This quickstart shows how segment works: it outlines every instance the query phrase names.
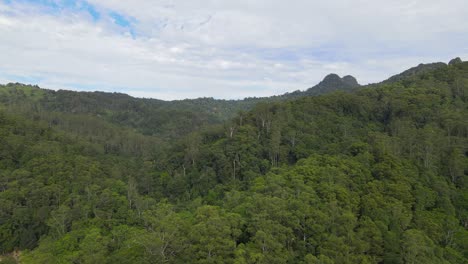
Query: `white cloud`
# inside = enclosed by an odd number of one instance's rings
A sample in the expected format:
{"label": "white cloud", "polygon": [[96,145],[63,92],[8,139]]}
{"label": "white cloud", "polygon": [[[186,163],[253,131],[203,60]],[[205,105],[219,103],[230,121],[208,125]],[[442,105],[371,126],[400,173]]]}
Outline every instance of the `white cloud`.
{"label": "white cloud", "polygon": [[[462,0],[438,1],[434,0],[418,1],[353,1],[345,0],[321,2],[313,1],[246,0],[230,1],[211,0],[199,1],[165,0],[151,1],[88,0],[102,16],[96,22],[86,10],[65,9],[55,13],[48,12],[47,7],[22,3],[0,4],[0,74],[0,80],[9,80],[13,76],[38,79],[41,86],[49,88],[83,89],[91,86],[96,90],[119,91],[138,96],[177,99],[210,96],[218,98],[240,98],[248,96],[266,96],[311,87],[331,71],[341,75],[352,74],[362,83],[375,82],[422,62],[446,61],[455,56],[467,57],[468,24],[464,22],[468,7]],[[132,22],[130,27],[120,27],[107,15],[111,12],[116,12]]]}

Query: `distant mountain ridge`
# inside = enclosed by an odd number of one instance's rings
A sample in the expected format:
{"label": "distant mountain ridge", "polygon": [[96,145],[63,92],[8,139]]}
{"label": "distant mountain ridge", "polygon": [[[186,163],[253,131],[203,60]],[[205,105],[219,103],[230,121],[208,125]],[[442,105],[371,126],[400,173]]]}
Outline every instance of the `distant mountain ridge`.
{"label": "distant mountain ridge", "polygon": [[455,57],[457,58],[452,59],[448,64],[443,62],[439,62],[424,64],[422,63],[417,66],[404,71],[402,73],[392,76],[386,80],[381,83],[387,83],[396,82],[409,77],[424,73],[438,69],[446,67],[450,65],[458,64],[463,62],[460,57]]}
{"label": "distant mountain ridge", "polygon": [[408,77],[409,77],[423,73],[441,68],[445,67],[448,65],[446,63],[440,62],[435,62],[437,63],[422,64],[422,63],[415,67],[413,67],[399,74],[392,76],[383,82],[383,83],[396,82]]}
{"label": "distant mountain ridge", "polygon": [[41,88],[36,85],[26,85],[18,83],[11,83],[0,87],[0,102],[5,101],[20,102],[30,98],[35,103],[39,103],[49,111],[55,111],[71,113],[89,113],[97,115],[104,115],[110,111],[115,115],[115,111],[124,111],[113,118],[121,121],[130,117],[141,122],[149,122],[135,117],[146,113],[144,117],[153,116],[152,120],[155,121],[155,116],[170,115],[172,113],[176,116],[181,114],[193,117],[193,113],[205,122],[214,123],[232,118],[240,111],[247,111],[253,108],[258,103],[278,102],[308,96],[314,96],[337,91],[349,91],[360,86],[353,76],[347,75],[342,78],[335,74],[329,74],[318,84],[304,91],[297,91],[269,97],[253,97],[240,100],[232,100],[216,99],[208,97],[170,101],[148,98],[135,98],[129,95],[121,93],[96,92],[83,92],[64,90],[55,91]]}
{"label": "distant mountain ridge", "polygon": [[339,90],[344,90],[346,91],[361,86],[356,79],[356,78],[350,75],[347,75],[342,78],[336,74],[329,74],[317,85],[305,91],[306,95],[318,95]]}
{"label": "distant mountain ridge", "polygon": [[[178,135],[188,133],[193,130],[207,124],[221,123],[232,118],[242,111],[248,111],[254,108],[258,103],[268,103],[286,101],[308,96],[316,96],[337,91],[350,92],[365,87],[371,87],[378,84],[360,86],[355,77],[348,75],[342,77],[333,73],[328,75],[316,85],[303,91],[297,91],[269,97],[256,97],[239,100],[226,100],[210,98],[203,98],[167,101],[145,98],[135,98],[125,94],[100,92],[80,92],[63,90],[55,91],[40,88],[36,85],[11,84],[5,85],[0,85],[0,103],[8,104],[23,109],[31,108],[60,113],[83,114],[97,116],[115,124],[121,125],[135,129],[144,134],[163,134],[164,139],[174,134]],[[437,62],[439,63],[421,64],[391,77],[379,84],[396,82],[436,69],[447,67],[447,63]],[[450,61],[450,65],[463,62],[459,57]]]}
{"label": "distant mountain ridge", "polygon": [[361,86],[356,79],[356,78],[350,75],[347,75],[342,78],[338,75],[334,73],[330,73],[320,82],[316,85],[303,91],[299,90],[290,93],[286,93],[281,95],[269,97],[270,98],[276,98],[281,100],[297,98],[305,96],[317,96],[323,94],[330,93],[336,91],[350,91]]}

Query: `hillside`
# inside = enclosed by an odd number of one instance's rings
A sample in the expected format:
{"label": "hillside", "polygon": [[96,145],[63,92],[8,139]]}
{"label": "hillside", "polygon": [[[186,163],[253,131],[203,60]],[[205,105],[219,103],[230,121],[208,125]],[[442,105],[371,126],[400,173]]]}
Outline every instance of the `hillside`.
{"label": "hillside", "polygon": [[[168,101],[153,99],[135,98],[125,94],[119,93],[91,92],[78,92],[63,90],[55,91],[40,88],[36,85],[26,85],[18,83],[12,83],[5,85],[0,85],[0,102],[13,108],[12,112],[21,111],[25,113],[32,112],[36,114],[43,112],[40,118],[54,116],[55,121],[50,123],[58,124],[63,123],[60,119],[59,114],[63,119],[63,114],[71,114],[76,115],[81,114],[95,117],[109,123],[134,129],[141,133],[167,139],[172,139],[184,136],[207,125],[220,124],[235,117],[240,113],[251,110],[259,103],[270,103],[296,99],[306,96],[316,96],[339,91],[351,92],[355,90],[381,84],[398,82],[432,70],[447,67],[447,63],[437,63],[421,64],[391,77],[380,83],[361,86],[354,77],[349,75],[342,77],[332,73],[328,75],[316,85],[303,91],[298,90],[293,92],[275,96],[246,98],[241,100],[223,100],[211,98],[203,98]],[[462,63],[460,58],[455,58],[449,64]]]}
{"label": "hillside", "polygon": [[[16,84],[0,88],[0,253],[22,249],[21,263],[467,263],[468,256],[468,62],[457,62],[405,73],[386,82],[360,87],[354,78],[330,75],[308,93],[326,93],[319,96],[303,96],[254,102],[250,107],[247,100],[238,102],[203,99],[168,102],[150,99],[136,99],[123,94],[57,92]],[[244,110],[227,119],[221,119],[206,109],[221,108],[224,103],[232,103],[232,110]]]}
{"label": "hillside", "polygon": [[26,85],[18,83],[12,83],[5,85],[0,85],[0,102],[10,108],[12,112],[20,111],[26,114],[31,113],[38,115],[38,118],[47,119],[52,123],[59,125],[68,121],[63,120],[67,114],[77,115],[81,114],[93,117],[117,125],[134,129],[143,134],[156,136],[165,139],[169,138],[174,139],[199,129],[207,125],[220,124],[235,117],[239,112],[248,111],[254,108],[257,103],[264,103],[277,102],[307,96],[324,94],[340,90],[348,91],[359,86],[354,77],[347,76],[342,79],[335,74],[329,74],[319,84],[302,92],[298,91],[278,96],[254,98],[248,98],[241,100],[219,100],[211,98],[204,98],[168,101],[152,99],[135,98],[125,94],[117,93],[93,92],[79,92],[63,90],[56,91],[39,88],[38,86]]}
{"label": "hillside", "polygon": [[442,62],[438,62],[436,63],[422,64],[422,63],[415,67],[413,67],[399,74],[395,75],[384,81],[384,83],[398,82],[406,78],[407,78],[428,72],[430,72],[436,69],[439,69],[447,67],[447,64]]}

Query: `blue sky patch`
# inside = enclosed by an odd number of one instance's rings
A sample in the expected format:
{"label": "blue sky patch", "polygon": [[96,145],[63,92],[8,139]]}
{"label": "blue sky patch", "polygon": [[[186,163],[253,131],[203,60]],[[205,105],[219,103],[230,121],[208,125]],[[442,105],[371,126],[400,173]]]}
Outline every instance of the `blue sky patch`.
{"label": "blue sky patch", "polygon": [[[44,8],[45,12],[52,14],[59,14],[65,10],[75,12],[86,12],[92,17],[94,21],[100,20],[100,14],[94,6],[85,1],[63,0],[59,1],[47,0],[20,0],[14,2],[18,3],[22,3],[29,4],[37,6]],[[7,4],[11,4],[14,3],[10,0],[2,0]]]}
{"label": "blue sky patch", "polygon": [[129,27],[131,24],[130,20],[127,19],[127,18],[120,14],[115,12],[112,12],[108,15],[112,18],[113,18],[115,24],[116,24],[123,27]]}
{"label": "blue sky patch", "polygon": [[110,12],[109,15],[113,20],[114,23],[119,26],[128,30],[128,33],[134,38],[136,38],[136,34],[133,25],[134,24],[136,23],[136,19],[135,19],[131,17],[130,18],[123,15],[119,13],[115,12]]}

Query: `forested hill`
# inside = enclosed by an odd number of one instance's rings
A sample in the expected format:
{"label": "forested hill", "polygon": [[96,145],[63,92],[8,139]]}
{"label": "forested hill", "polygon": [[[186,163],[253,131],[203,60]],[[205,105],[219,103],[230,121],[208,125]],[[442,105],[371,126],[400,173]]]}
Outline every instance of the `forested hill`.
{"label": "forested hill", "polygon": [[[91,92],[79,92],[63,90],[55,91],[40,88],[36,86],[13,83],[5,85],[0,85],[0,102],[5,105],[13,112],[21,111],[26,114],[30,112],[35,114],[39,114],[41,119],[49,119],[49,122],[58,125],[68,122],[61,119],[70,114],[91,116],[116,125],[134,129],[140,133],[159,137],[163,139],[173,139],[190,133],[210,124],[219,124],[231,119],[241,112],[249,111],[260,103],[270,103],[296,99],[306,96],[315,96],[338,91],[350,92],[368,86],[361,86],[354,77],[349,75],[342,77],[335,74],[329,74],[318,84],[308,89],[270,97],[248,98],[241,100],[219,100],[211,98],[204,98],[168,101],[153,99],[134,98],[128,95],[119,93]],[[391,77],[382,83],[392,83],[428,71],[442,67],[447,67],[446,63],[432,63],[430,64],[422,64]],[[451,61],[451,64],[462,61],[458,58]]]}
{"label": "forested hill", "polygon": [[[48,100],[48,91],[27,87],[13,95],[1,96],[0,119],[0,252],[7,253],[19,249],[21,263],[468,263],[468,62],[457,62],[401,77],[396,80],[345,92],[340,91],[319,96],[307,96],[279,102],[263,102],[223,123],[217,123],[165,140],[115,120],[112,112],[83,112],[79,103],[66,109],[45,108],[57,100]],[[141,107],[130,102],[126,109]],[[123,119],[134,123],[136,116]],[[74,103],[67,95],[63,100]],[[116,93],[117,98],[128,98]]]}
{"label": "forested hill", "polygon": [[382,82],[383,83],[388,83],[397,82],[416,75],[422,74],[433,71],[437,69],[440,69],[445,68],[449,65],[452,66],[457,64],[462,63],[462,60],[458,57],[451,60],[448,65],[445,63],[441,62],[422,64],[422,63],[415,67],[413,67],[399,74],[393,76]]}
{"label": "forested hill", "polygon": [[[324,94],[339,90],[349,90],[360,85],[353,77],[347,76],[342,79],[335,74],[330,74],[319,84],[303,92],[297,91],[293,93],[270,97],[248,98],[241,100],[218,100],[211,98],[204,98],[169,101],[134,98],[125,94],[117,93],[93,92],[78,92],[63,90],[56,91],[44,89],[34,86],[17,83],[12,83],[5,85],[0,85],[0,102],[14,109],[13,112],[19,111],[28,112],[48,112],[44,115],[50,117],[50,113],[81,114],[94,116],[117,125],[133,128],[146,135],[153,135],[165,138],[172,138],[185,135],[206,125],[218,123],[231,119],[240,112],[250,110],[258,103],[276,102],[304,96]],[[60,123],[60,118],[56,117],[55,123]]]}
{"label": "forested hill", "polygon": [[[361,86],[354,77],[349,75],[342,77],[335,74],[329,74],[318,84],[303,91],[297,91],[269,97],[255,97],[238,100],[224,100],[209,98],[204,98],[167,101],[155,99],[148,99],[134,98],[125,94],[100,92],[78,92],[63,90],[57,91],[42,89],[35,85],[26,85],[18,83],[12,83],[5,85],[0,85],[0,99],[3,104],[13,106],[16,110],[56,112],[78,114],[94,115],[112,123],[136,129],[143,134],[161,136],[165,138],[184,135],[205,125],[219,123],[234,118],[239,112],[248,111],[259,103],[269,103],[295,99],[306,96],[315,96],[338,91],[345,91],[350,92],[366,86]],[[379,84],[396,82],[412,76],[443,67],[448,67],[445,63],[439,62],[437,63],[421,64],[391,77]],[[452,60],[450,64],[461,63],[460,57]],[[175,133],[168,134],[169,129]]]}

